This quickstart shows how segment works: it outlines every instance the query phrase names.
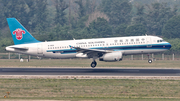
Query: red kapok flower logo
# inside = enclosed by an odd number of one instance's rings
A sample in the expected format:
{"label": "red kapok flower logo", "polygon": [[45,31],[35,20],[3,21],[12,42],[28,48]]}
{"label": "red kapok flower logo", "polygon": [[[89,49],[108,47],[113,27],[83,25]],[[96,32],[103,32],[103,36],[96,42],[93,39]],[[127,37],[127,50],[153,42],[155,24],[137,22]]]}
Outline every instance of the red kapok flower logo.
{"label": "red kapok flower logo", "polygon": [[13,30],[13,35],[16,35],[16,39],[19,40],[21,40],[23,38],[23,34],[25,34],[25,31],[19,28],[17,29],[14,31]]}

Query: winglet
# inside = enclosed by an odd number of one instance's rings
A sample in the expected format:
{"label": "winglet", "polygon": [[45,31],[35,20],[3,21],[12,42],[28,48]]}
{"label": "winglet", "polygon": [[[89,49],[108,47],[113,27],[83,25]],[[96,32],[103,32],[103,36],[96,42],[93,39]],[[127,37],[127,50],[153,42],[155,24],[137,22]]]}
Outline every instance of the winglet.
{"label": "winglet", "polygon": [[71,49],[74,48],[73,46],[69,45],[69,46]]}

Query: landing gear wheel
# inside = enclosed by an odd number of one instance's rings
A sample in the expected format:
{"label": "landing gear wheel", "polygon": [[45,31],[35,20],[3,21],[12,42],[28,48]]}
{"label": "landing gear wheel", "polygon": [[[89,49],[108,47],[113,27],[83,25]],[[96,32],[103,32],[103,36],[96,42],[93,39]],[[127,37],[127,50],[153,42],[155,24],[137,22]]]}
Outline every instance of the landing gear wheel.
{"label": "landing gear wheel", "polygon": [[149,58],[148,63],[152,63],[152,59],[150,59]]}
{"label": "landing gear wheel", "polygon": [[98,62],[94,61],[91,63],[91,67],[93,68],[96,67],[97,63]]}

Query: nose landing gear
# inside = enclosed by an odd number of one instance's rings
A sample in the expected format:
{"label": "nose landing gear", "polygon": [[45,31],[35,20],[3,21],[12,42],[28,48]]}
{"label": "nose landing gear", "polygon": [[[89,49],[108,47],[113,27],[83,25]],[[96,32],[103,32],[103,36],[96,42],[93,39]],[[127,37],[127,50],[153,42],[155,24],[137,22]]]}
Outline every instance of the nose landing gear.
{"label": "nose landing gear", "polygon": [[148,59],[148,63],[152,63],[152,59]]}
{"label": "nose landing gear", "polygon": [[147,55],[148,57],[148,63],[152,63],[152,59],[149,58],[149,54]]}

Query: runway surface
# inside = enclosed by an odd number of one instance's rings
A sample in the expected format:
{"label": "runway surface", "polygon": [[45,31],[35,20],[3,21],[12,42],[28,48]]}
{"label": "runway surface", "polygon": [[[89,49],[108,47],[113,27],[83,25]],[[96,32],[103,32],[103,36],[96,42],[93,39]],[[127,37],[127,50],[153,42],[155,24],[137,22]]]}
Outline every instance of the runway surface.
{"label": "runway surface", "polygon": [[108,68],[110,69],[104,68],[96,68],[92,69],[92,68],[59,68],[0,68],[0,75],[81,75],[98,76],[180,76],[180,69],[126,69]]}

